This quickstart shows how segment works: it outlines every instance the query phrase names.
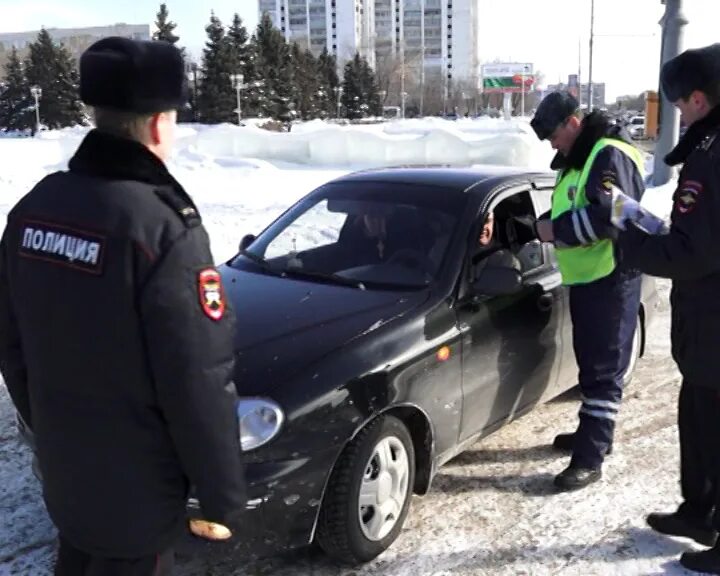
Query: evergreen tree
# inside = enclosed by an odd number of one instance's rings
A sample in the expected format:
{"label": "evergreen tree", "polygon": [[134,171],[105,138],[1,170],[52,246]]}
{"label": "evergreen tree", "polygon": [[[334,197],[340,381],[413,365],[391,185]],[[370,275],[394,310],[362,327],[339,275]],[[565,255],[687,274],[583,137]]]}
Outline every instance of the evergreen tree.
{"label": "evergreen tree", "polygon": [[381,115],[382,109],[377,87],[375,76],[366,59],[356,53],[353,59],[346,64],[344,71],[342,102],[346,110],[348,119],[355,119],[367,117],[373,115]]}
{"label": "evergreen tree", "polygon": [[317,60],[309,50],[302,51],[297,43],[293,43],[291,53],[295,97],[294,101],[296,110],[300,118],[307,120],[322,117],[319,96],[321,89]]}
{"label": "evergreen tree", "polygon": [[24,130],[33,127],[34,121],[33,109],[34,105],[19,57],[14,47],[5,66],[5,80],[0,86],[0,130]]}
{"label": "evergreen tree", "polygon": [[318,77],[320,85],[319,88],[320,94],[319,99],[319,105],[321,112],[325,112],[325,116],[334,117],[337,112],[337,89],[340,84],[337,72],[337,65],[336,58],[328,52],[326,47],[317,60]]}
{"label": "evergreen tree", "polygon": [[364,103],[367,107],[366,111],[369,116],[382,116],[382,105],[375,73],[365,58],[361,58],[361,84],[364,96]]}
{"label": "evergreen tree", "polygon": [[156,17],[155,25],[157,29],[152,36],[153,40],[161,40],[174,44],[179,40],[178,36],[174,34],[174,29],[176,28],[177,24],[168,20],[169,14],[166,4],[162,3]]}
{"label": "evergreen tree", "polygon": [[290,50],[281,32],[273,26],[271,18],[265,12],[253,38],[256,71],[262,71],[264,86],[261,93],[262,97],[259,101],[260,111],[266,116],[285,121],[292,119],[295,99],[290,58]]}
{"label": "evergreen tree", "polygon": [[235,73],[245,73],[245,69],[247,57],[248,49],[247,45],[249,37],[246,29],[242,22],[241,17],[236,13],[234,16],[232,25],[228,28],[227,38],[231,55],[233,67]]}
{"label": "evergreen tree", "polygon": [[84,120],[81,103],[79,99],[79,76],[73,59],[65,47],[61,45],[55,45],[47,31],[42,28],[36,41],[30,44],[30,53],[25,65],[26,76],[29,86],[38,86],[43,90],[40,102],[40,115],[41,123],[53,129],[82,124]]}
{"label": "evergreen tree", "polygon": [[198,115],[201,122],[209,123],[234,122],[236,118],[234,111],[236,107],[236,101],[235,88],[230,77],[234,73],[232,56],[224,28],[220,20],[213,12],[206,30],[208,37],[202,59],[201,75],[202,79],[198,96]]}
{"label": "evergreen tree", "polygon": [[363,117],[362,108],[364,96],[362,85],[362,67],[359,54],[357,52],[355,57],[346,63],[343,76],[343,83],[342,104],[346,112],[346,117],[351,120]]}

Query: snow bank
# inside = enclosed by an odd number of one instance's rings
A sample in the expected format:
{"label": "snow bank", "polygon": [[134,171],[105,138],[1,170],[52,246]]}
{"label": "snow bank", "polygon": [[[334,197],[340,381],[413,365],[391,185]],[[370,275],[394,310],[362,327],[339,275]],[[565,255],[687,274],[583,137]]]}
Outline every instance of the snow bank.
{"label": "snow bank", "polygon": [[179,144],[180,155],[186,150],[191,153],[228,160],[234,158],[251,158],[305,165],[332,167],[378,167],[409,164],[445,164],[456,165],[479,164],[497,164],[546,168],[553,156],[549,145],[538,141],[526,122],[485,119],[450,122],[440,119],[398,121],[374,125],[340,126],[318,121],[295,125],[290,133],[273,133],[251,126],[240,127],[229,124],[209,127],[185,128]]}

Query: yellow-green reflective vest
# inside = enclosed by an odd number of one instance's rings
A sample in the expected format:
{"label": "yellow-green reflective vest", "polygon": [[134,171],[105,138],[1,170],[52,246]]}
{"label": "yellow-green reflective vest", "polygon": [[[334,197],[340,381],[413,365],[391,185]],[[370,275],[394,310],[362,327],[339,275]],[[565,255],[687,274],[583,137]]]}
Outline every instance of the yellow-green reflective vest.
{"label": "yellow-green reflective vest", "polygon": [[[560,172],[553,194],[551,216],[553,220],[568,211],[581,209],[589,204],[585,189],[591,167],[598,153],[608,145],[614,146],[630,157],[635,163],[642,176],[643,174],[643,159],[641,153],[632,145],[616,139],[601,138],[592,149],[582,170],[567,169]],[[616,266],[612,240],[601,239],[578,247],[556,247],[556,256],[563,281],[565,285],[586,284],[610,275]]]}

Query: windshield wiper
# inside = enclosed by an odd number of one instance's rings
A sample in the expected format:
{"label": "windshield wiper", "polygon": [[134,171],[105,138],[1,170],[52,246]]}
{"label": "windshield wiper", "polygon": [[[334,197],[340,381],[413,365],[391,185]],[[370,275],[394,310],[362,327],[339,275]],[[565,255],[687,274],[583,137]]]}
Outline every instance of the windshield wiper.
{"label": "windshield wiper", "polygon": [[326,273],[298,268],[284,268],[279,272],[284,276],[290,276],[300,278],[305,278],[311,280],[316,280],[329,283],[356,288],[362,290],[366,289],[364,284],[360,281],[351,279],[332,273]]}

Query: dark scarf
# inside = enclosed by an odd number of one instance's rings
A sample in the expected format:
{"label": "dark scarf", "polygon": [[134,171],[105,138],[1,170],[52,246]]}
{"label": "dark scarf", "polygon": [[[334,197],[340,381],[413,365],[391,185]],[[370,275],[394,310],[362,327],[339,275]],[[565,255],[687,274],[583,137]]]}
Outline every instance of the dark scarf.
{"label": "dark scarf", "polygon": [[164,163],[144,145],[138,142],[123,138],[95,129],[88,133],[69,163],[70,172],[111,180],[127,180],[143,182],[155,186],[159,189],[170,189],[184,201],[196,210],[195,206],[188,194],[170,173]]}
{"label": "dark scarf", "polygon": [[609,119],[599,111],[594,111],[587,115],[582,122],[580,132],[567,157],[558,151],[551,164],[551,169],[556,170],[568,168],[582,170],[593,148],[600,138],[612,138],[631,143],[629,136],[622,128],[610,124]]}
{"label": "dark scarf", "polygon": [[709,135],[720,130],[720,105],[711,110],[709,114],[691,125],[675,147],[664,159],[665,163],[670,166],[674,166],[685,162],[690,153]]}

